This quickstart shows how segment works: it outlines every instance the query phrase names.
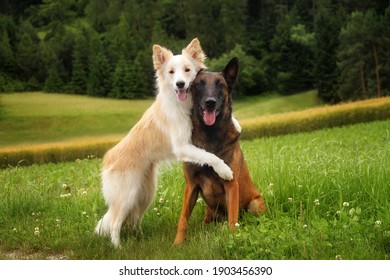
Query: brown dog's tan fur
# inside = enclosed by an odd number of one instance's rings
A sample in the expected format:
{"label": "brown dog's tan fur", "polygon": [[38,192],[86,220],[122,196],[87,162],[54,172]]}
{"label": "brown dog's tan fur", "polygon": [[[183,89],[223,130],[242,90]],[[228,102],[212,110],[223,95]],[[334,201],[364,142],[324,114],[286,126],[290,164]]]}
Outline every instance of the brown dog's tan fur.
{"label": "brown dog's tan fur", "polygon": [[[233,171],[233,181],[222,180],[209,166],[201,166],[189,163],[184,163],[184,171],[186,184],[181,215],[179,220],[175,244],[182,244],[186,238],[188,226],[188,220],[195,205],[199,192],[206,203],[206,211],[203,223],[207,223],[222,218],[227,214],[229,229],[234,229],[238,219],[240,209],[248,210],[256,215],[265,211],[266,207],[262,198],[252,180],[239,143],[239,134],[232,121],[232,100],[231,91],[237,79],[238,67],[238,60],[234,57],[221,73],[203,71],[198,74],[193,83],[193,105],[192,116],[193,126],[192,141],[194,145],[216,155],[225,161]],[[206,109],[215,117],[215,123],[211,125],[204,121]]]}

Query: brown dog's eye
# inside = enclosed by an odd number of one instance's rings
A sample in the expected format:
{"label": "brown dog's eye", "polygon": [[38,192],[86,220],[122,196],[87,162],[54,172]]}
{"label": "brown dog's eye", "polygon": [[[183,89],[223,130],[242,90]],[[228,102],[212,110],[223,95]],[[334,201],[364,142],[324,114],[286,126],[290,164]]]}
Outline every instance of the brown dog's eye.
{"label": "brown dog's eye", "polygon": [[218,79],[215,83],[217,88],[218,87],[220,89],[224,88],[223,87],[223,83],[219,80]]}
{"label": "brown dog's eye", "polygon": [[198,87],[204,87],[206,83],[205,80],[201,79],[196,85]]}

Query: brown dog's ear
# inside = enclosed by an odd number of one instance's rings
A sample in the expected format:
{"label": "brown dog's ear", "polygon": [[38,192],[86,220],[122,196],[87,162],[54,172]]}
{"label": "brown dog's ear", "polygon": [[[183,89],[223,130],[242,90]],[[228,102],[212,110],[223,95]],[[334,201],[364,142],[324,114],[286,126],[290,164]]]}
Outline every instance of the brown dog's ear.
{"label": "brown dog's ear", "polygon": [[221,72],[225,79],[228,85],[229,89],[230,92],[234,86],[237,82],[238,74],[239,70],[238,59],[237,57],[233,57]]}
{"label": "brown dog's ear", "polygon": [[173,56],[173,53],[165,48],[160,46],[161,45],[153,45],[153,62],[155,70],[159,70],[163,64]]}

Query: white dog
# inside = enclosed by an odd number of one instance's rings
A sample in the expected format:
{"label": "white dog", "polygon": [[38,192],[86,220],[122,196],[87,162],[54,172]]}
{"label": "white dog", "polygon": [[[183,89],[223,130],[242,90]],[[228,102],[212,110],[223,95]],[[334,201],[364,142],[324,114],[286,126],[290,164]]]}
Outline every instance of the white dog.
{"label": "white dog", "polygon": [[190,116],[192,105],[192,98],[188,97],[190,85],[200,69],[204,68],[204,61],[206,57],[202,50],[198,39],[193,39],[189,45],[183,50],[181,55],[173,55],[172,52],[158,45],[153,45],[153,61],[156,74],[158,92],[155,101],[138,122],[131,130],[117,145],[107,152],[104,158],[102,175],[103,195],[108,206],[108,210],[95,229],[98,234],[111,236],[111,241],[117,248],[120,244],[120,233],[122,225],[125,221],[136,228],[140,229],[143,214],[155,197],[157,181],[158,163],[168,159],[172,159],[211,166],[220,177],[226,180],[231,180],[233,176],[231,169],[218,157],[192,145],[191,143],[192,123]]}

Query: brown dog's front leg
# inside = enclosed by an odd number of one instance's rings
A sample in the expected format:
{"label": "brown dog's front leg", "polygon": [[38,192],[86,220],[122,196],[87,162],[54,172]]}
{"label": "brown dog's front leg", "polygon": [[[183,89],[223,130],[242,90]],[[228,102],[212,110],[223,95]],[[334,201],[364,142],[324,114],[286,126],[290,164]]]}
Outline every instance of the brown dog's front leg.
{"label": "brown dog's front leg", "polygon": [[184,194],[184,197],[182,209],[178,225],[176,237],[174,243],[175,245],[179,245],[183,243],[185,240],[187,235],[188,225],[188,221],[198,197],[198,192],[199,192],[195,185],[188,183],[187,183]]}
{"label": "brown dog's front leg", "polygon": [[229,182],[225,182],[224,186],[226,194],[227,210],[228,214],[228,218],[229,228],[232,230],[234,230],[237,223],[238,223],[239,205],[239,187],[238,182],[235,178],[233,180]]}

